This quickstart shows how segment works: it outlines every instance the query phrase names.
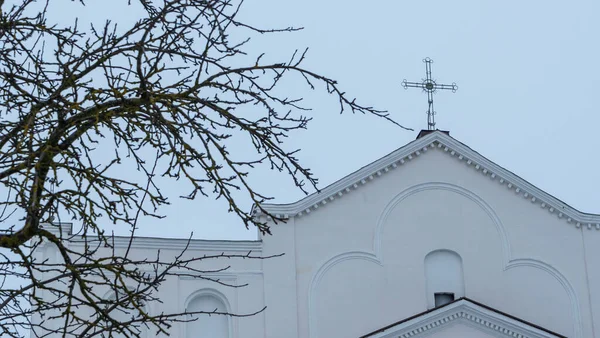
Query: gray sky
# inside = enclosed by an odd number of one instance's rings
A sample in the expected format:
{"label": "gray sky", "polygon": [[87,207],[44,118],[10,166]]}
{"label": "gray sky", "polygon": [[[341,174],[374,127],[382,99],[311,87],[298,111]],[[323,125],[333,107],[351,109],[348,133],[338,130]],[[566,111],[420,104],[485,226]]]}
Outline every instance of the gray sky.
{"label": "gray sky", "polygon": [[[265,51],[269,60],[286,60],[295,49],[310,48],[305,67],[338,80],[344,90],[364,103],[389,111],[395,120],[416,130],[409,133],[372,116],[339,115],[335,98],[319,95],[312,97],[313,119],[308,131],[294,134],[288,143],[288,149],[301,148],[300,158],[320,179],[321,188],[413,140],[420,129],[426,128],[426,95],[418,90],[403,90],[401,80],[418,81],[425,75],[422,59],[427,56],[433,59],[433,77],[441,83],[456,82],[460,87],[458,93],[443,92],[436,94],[437,126],[490,159],[581,211],[600,213],[600,182],[598,175],[600,138],[596,135],[600,117],[593,100],[597,95],[600,74],[598,38],[600,31],[600,4],[597,0],[543,1],[508,0],[504,1],[321,1],[247,0],[242,14],[249,22],[266,27],[304,26],[304,30],[296,33],[262,36],[252,41],[249,50],[256,55]],[[250,239],[256,237],[256,230],[247,231],[233,215],[227,214],[224,205],[205,199],[194,201],[171,200],[173,205],[163,210],[168,217],[162,221],[144,220],[138,235],[172,237],[185,237],[193,230],[195,238],[222,239]],[[303,197],[283,176],[261,171],[252,180],[276,198],[275,202],[292,202]],[[106,5],[90,4],[82,15],[116,15]],[[305,88],[287,84],[290,93],[303,96]],[[120,13],[125,20],[135,20],[135,13]]]}
{"label": "gray sky", "polygon": [[[389,111],[397,121],[417,130],[426,128],[426,95],[416,90],[404,90],[400,85],[403,78],[418,82],[424,75],[423,57],[429,56],[434,60],[433,77],[444,83],[456,82],[460,87],[458,93],[443,92],[436,94],[437,126],[492,160],[581,211],[600,213],[599,144],[598,130],[600,119],[594,100],[598,92],[600,48],[597,42],[600,31],[600,1],[451,1],[299,1],[247,1],[245,14],[254,22],[282,26],[292,24],[306,27],[302,32],[268,37],[255,41],[256,47],[269,53],[285,55],[295,48],[310,47],[306,66],[339,80],[344,89],[364,102]],[[290,145],[302,147],[301,158],[318,176],[322,187],[413,140],[417,132],[406,132],[370,116],[338,116],[334,100],[323,99],[314,110],[315,119],[306,132],[295,135]],[[242,229],[233,217],[223,217],[220,209],[179,207],[176,216],[169,212],[168,223],[175,222],[179,233],[191,229],[201,238],[247,238],[251,235]],[[269,186],[280,202],[290,202],[302,197],[301,192]],[[271,182],[265,177],[259,183],[268,186]],[[160,235],[153,227],[147,233]],[[202,210],[198,216],[193,216],[194,210]]]}

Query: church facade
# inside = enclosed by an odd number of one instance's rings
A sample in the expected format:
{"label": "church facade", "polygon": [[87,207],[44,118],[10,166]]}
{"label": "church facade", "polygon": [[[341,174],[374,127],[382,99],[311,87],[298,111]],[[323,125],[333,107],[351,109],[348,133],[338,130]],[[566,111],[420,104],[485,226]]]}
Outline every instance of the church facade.
{"label": "church facade", "polygon": [[[218,241],[192,240],[187,254],[252,253],[267,256],[285,253],[280,257],[263,260],[228,261],[229,269],[208,275],[231,284],[248,284],[240,289],[184,277],[167,279],[158,295],[163,304],[148,304],[150,312],[179,312],[218,308],[233,313],[251,313],[266,306],[266,310],[254,316],[243,318],[215,316],[173,326],[171,337],[249,338],[454,337],[600,337],[600,215],[582,213],[494,163],[442,131],[422,132],[416,140],[296,203],[263,205],[271,213],[288,220],[271,225],[273,234],[254,241]],[[135,238],[131,254],[141,257],[154,256],[156,251],[177,253],[186,245],[186,239]],[[217,260],[205,263],[204,269],[220,269],[224,263]],[[123,238],[116,246],[126,247],[129,239]]]}

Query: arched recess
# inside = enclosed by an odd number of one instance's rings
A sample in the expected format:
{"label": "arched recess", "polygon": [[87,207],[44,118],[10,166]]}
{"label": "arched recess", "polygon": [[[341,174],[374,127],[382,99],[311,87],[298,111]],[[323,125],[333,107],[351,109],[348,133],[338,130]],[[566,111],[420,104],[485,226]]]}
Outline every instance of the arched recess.
{"label": "arched recess", "polygon": [[547,273],[558,281],[567,294],[571,303],[571,311],[573,323],[574,337],[579,338],[583,337],[583,322],[581,312],[581,305],[576,292],[573,286],[563,274],[555,268],[548,264],[540,260],[527,258],[521,258],[517,259],[513,259],[505,266],[505,271],[516,268],[522,267],[539,269]]}
{"label": "arched recess", "polygon": [[574,329],[574,338],[583,338],[583,324],[580,301],[572,284],[563,274],[549,264],[539,260],[527,258],[513,258],[511,247],[508,237],[507,230],[494,210],[488,203],[475,193],[458,185],[442,182],[428,182],[409,187],[397,195],[386,205],[377,221],[373,238],[373,252],[354,251],[339,253],[321,263],[310,281],[308,293],[308,315],[309,337],[317,338],[317,322],[315,304],[316,291],[322,278],[334,266],[342,261],[355,259],[366,260],[379,265],[384,265],[384,258],[382,254],[382,239],[384,226],[390,214],[398,204],[410,196],[423,191],[434,190],[443,190],[453,192],[463,196],[472,201],[482,209],[492,221],[498,233],[501,244],[503,262],[501,266],[502,270],[508,270],[519,267],[525,267],[541,269],[560,282],[570,300]]}
{"label": "arched recess", "polygon": [[375,227],[373,249],[376,256],[382,263],[385,259],[382,254],[382,243],[383,229],[392,211],[403,201],[407,198],[413,195],[424,191],[435,190],[449,191],[465,197],[473,202],[483,210],[488,216],[495,226],[501,242],[502,254],[505,263],[510,260],[510,256],[511,248],[506,229],[492,207],[479,196],[473,192],[460,186],[443,182],[427,182],[410,187],[401,192],[392,199],[386,206],[379,217]]}
{"label": "arched recess", "polygon": [[450,301],[465,296],[464,276],[463,272],[462,259],[458,253],[450,250],[443,249],[433,251],[427,254],[424,260],[426,280],[426,286],[428,309],[442,304],[436,304],[436,296],[446,295],[451,296]]}
{"label": "arched recess", "polygon": [[[185,303],[185,311],[190,314],[188,319],[192,319],[185,324],[185,338],[199,338],[203,337],[210,338],[228,338],[232,337],[231,322],[230,318],[227,314],[232,312],[225,296],[216,290],[210,289],[204,289],[196,292],[189,296]],[[215,314],[207,314],[211,312],[215,312]]]}
{"label": "arched recess", "polygon": [[363,260],[381,266],[379,259],[374,254],[360,251],[353,251],[340,254],[333,257],[322,263],[310,281],[308,293],[308,315],[309,337],[317,337],[318,327],[317,319],[315,315],[316,311],[316,305],[317,301],[316,296],[316,292],[320,284],[322,279],[327,273],[327,272],[338,264],[350,260]]}

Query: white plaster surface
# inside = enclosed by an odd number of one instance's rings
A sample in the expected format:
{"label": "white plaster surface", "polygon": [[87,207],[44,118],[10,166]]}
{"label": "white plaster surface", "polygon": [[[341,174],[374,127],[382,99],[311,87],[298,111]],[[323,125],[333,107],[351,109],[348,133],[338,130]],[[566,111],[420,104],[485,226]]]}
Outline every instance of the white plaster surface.
{"label": "white plaster surface", "polygon": [[[235,250],[247,252],[247,245],[255,245],[263,255],[286,253],[282,257],[261,261],[226,261],[233,266],[221,276],[229,281],[249,285],[244,288],[234,289],[184,278],[169,278],[161,291],[164,304],[151,306],[151,311],[182,311],[189,296],[203,289],[216,290],[226,298],[232,312],[245,313],[267,306],[266,311],[251,318],[231,319],[231,338],[267,337],[272,338],[337,338],[357,337],[429,309],[425,257],[434,250],[451,250],[461,257],[464,282],[464,296],[568,337],[600,337],[600,232],[570,223],[536,201],[500,182],[500,173],[494,178],[439,147],[432,147],[405,163],[352,189],[341,197],[300,216],[292,216],[286,224],[273,225],[273,236],[262,238],[262,243],[198,242],[188,254],[199,255]],[[457,324],[435,333],[430,337],[492,337],[469,326]],[[164,243],[138,245],[133,251],[134,256],[151,257]],[[174,327],[173,337],[183,337],[183,324]],[[206,262],[206,268],[222,267],[223,261]],[[161,250],[167,254],[175,254],[176,250]]]}

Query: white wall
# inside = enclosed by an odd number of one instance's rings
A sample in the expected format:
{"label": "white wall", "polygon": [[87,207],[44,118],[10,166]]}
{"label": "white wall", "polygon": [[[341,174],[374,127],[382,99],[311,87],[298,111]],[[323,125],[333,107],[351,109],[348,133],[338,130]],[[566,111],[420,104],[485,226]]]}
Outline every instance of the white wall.
{"label": "white wall", "polygon": [[[434,250],[445,249],[457,252],[463,260],[465,287],[465,296],[570,337],[593,337],[582,235],[591,243],[587,246],[590,257],[600,246],[600,233],[579,229],[525,199],[514,191],[436,148],[330,204],[295,220],[296,242],[295,246],[298,277],[299,337],[342,337],[365,333],[427,309],[427,292],[423,262],[426,255]],[[595,278],[600,281],[597,264]]]}
{"label": "white wall", "polygon": [[[188,276],[170,276],[162,283],[158,296],[162,303],[154,302],[147,305],[150,314],[169,313],[183,313],[194,297],[204,295],[215,295],[227,305],[227,310],[234,314],[250,314],[262,309],[265,305],[264,282],[262,268],[262,261],[257,259],[244,259],[212,258],[190,265],[194,268],[207,272],[201,276],[217,279],[224,283],[236,285],[248,285],[240,288],[229,287],[211,281],[198,279]],[[252,256],[262,256],[262,250],[261,242],[241,241],[237,242],[227,241],[212,241],[194,240],[183,258],[225,254],[246,255],[252,250]],[[142,238],[131,248],[129,258],[134,259],[155,258],[159,249],[162,260],[168,261],[176,255],[180,254],[186,240],[156,239]],[[227,321],[231,338],[238,337],[265,337],[264,325],[265,319],[265,312],[246,318],[230,317]],[[170,329],[171,337],[186,337],[186,323],[177,323]],[[124,254],[125,247],[117,242],[116,254]],[[99,254],[103,256],[111,255],[111,251],[101,248]],[[154,337],[156,330],[152,326],[148,331],[150,336]],[[77,251],[78,243],[70,243],[70,248]],[[98,294],[110,293],[107,287],[106,290],[97,290]],[[86,309],[78,308],[78,314],[83,315]],[[227,266],[231,267],[225,271],[213,272]],[[47,251],[43,254],[52,254]]]}
{"label": "white wall", "polygon": [[[520,194],[443,151],[435,148],[307,215],[292,218],[288,223],[273,225],[273,236],[264,237],[259,253],[270,255],[285,253],[283,257],[259,261],[232,262],[231,271],[219,275],[227,281],[250,284],[245,288],[233,289],[187,278],[170,278],[163,287],[161,297],[165,304],[151,306],[151,311],[183,311],[186,300],[199,290],[210,288],[222,294],[234,313],[252,312],[266,304],[267,311],[254,317],[232,320],[232,338],[356,337],[431,308],[433,286],[428,284],[424,257],[437,250],[451,250],[461,257],[462,281],[457,293],[569,337],[600,337],[600,275],[600,265],[595,261],[600,255],[600,232],[578,228],[526,199]],[[471,332],[469,327],[457,326],[434,337],[482,336]],[[190,251],[190,256],[219,252],[218,244],[206,244],[199,244]],[[134,256],[147,257],[166,244],[156,242],[153,247],[137,246],[133,252]],[[174,327],[173,337],[183,337],[184,331],[183,325]],[[223,266],[216,260],[202,266],[208,269]],[[240,243],[239,253],[248,247]],[[177,250],[163,250],[173,256]]]}

